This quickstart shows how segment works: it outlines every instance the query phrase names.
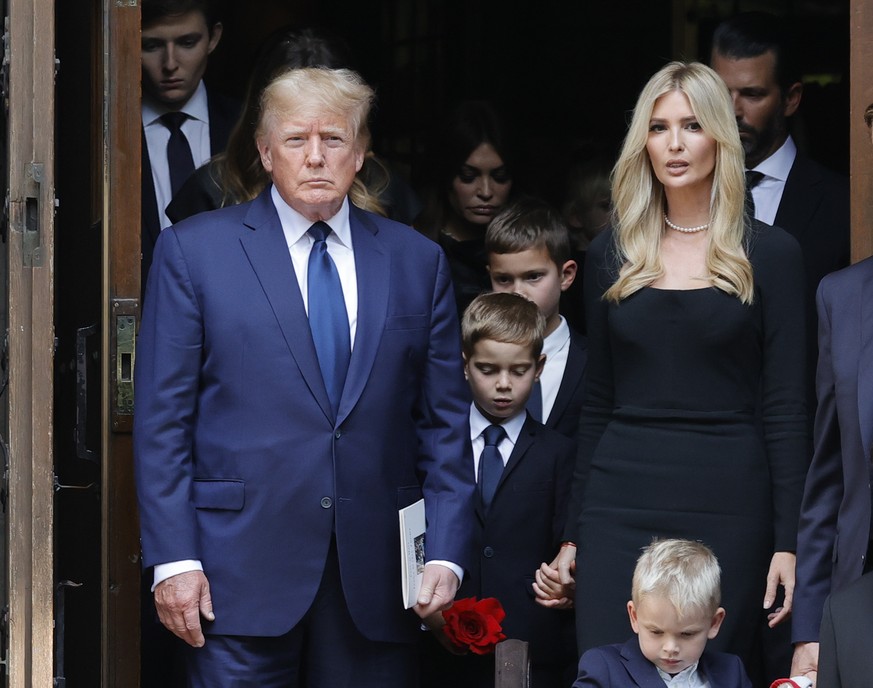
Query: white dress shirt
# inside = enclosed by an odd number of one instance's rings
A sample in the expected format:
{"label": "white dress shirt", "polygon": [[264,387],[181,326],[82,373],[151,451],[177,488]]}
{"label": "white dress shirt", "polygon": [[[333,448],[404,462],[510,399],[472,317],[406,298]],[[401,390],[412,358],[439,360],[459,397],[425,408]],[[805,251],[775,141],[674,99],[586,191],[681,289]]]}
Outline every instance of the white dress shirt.
{"label": "white dress shirt", "polygon": [[[170,130],[161,122],[160,117],[171,110],[144,95],[142,106],[142,122],[149,156],[161,230],[172,224],[164,211],[172,199],[172,194],[166,148],[170,137]],[[181,129],[189,143],[195,168],[199,167],[211,158],[211,150],[208,107],[208,101],[205,87],[202,79],[195,92],[180,111],[188,115],[188,119],[181,125]]]}
{"label": "white dress shirt", "polygon": [[[353,349],[355,339],[358,305],[356,271],[349,218],[349,200],[345,198],[337,214],[325,221],[333,230],[326,238],[327,250],[338,271],[350,326],[350,341]],[[304,304],[308,316],[308,265],[309,255],[314,241],[308,232],[313,223],[288,205],[273,186],[271,190],[271,198],[279,216]]]}
{"label": "white dress shirt", "polygon": [[[484,417],[475,404],[471,404],[470,421],[471,440],[473,452],[473,465],[474,477],[478,482],[478,469],[480,457],[485,445],[484,434],[485,429],[494,423]],[[510,457],[526,419],[526,412],[522,412],[500,424],[506,433],[497,446],[505,467]]]}
{"label": "white dress shirt", "polygon": [[695,663],[676,675],[672,676],[656,667],[659,674],[669,688],[711,688],[711,684],[702,672],[698,671],[698,662]]}
{"label": "white dress shirt", "polygon": [[554,405],[566,368],[570,344],[570,329],[563,316],[559,316],[560,322],[557,328],[544,339],[542,354],[546,354],[546,360],[540,379],[543,406],[542,411],[542,423],[546,422]]}
{"label": "white dress shirt", "polygon": [[753,169],[765,175],[751,191],[755,206],[755,218],[770,225],[774,223],[788,176],[796,158],[797,150],[792,138],[790,135],[779,149]]}

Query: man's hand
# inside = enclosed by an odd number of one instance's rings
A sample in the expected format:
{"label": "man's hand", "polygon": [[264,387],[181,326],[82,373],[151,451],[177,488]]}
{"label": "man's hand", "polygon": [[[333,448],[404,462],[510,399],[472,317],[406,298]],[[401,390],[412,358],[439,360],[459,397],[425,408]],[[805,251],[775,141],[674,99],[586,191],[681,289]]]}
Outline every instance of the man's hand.
{"label": "man's hand", "polygon": [[159,618],[165,627],[193,647],[201,647],[206,643],[201,629],[200,616],[211,622],[215,617],[213,611],[208,581],[202,571],[191,571],[166,578],[154,590],[155,603]]}
{"label": "man's hand", "polygon": [[460,583],[458,577],[448,568],[439,564],[428,563],[425,567],[421,587],[414,610],[422,619],[441,611],[451,606]]}
{"label": "man's hand", "polygon": [[819,655],[819,642],[796,643],[791,666],[790,676],[806,676],[813,681],[813,688],[815,688],[817,680],[817,671]]}
{"label": "man's hand", "polygon": [[779,583],[784,587],[784,605],[768,615],[768,625],[772,628],[786,620],[791,613],[795,583],[795,575],[796,555],[791,552],[775,552],[772,558],[767,578],[767,585],[763,605],[763,609],[769,609],[774,603]]}

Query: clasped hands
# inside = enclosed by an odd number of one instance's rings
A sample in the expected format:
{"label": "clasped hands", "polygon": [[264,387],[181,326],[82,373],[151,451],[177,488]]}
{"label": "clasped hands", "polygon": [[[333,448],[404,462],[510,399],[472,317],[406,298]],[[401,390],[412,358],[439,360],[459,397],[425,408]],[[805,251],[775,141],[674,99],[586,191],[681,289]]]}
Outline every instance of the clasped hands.
{"label": "clasped hands", "polygon": [[[553,561],[549,564],[543,563],[536,572],[533,587],[537,603],[548,608],[565,609],[573,606],[575,593],[575,569],[576,547],[571,543],[564,543]],[[768,615],[768,623],[771,628],[783,622],[791,613],[795,580],[794,574],[796,557],[792,552],[776,552],[772,557],[767,577],[767,583],[763,607],[768,610],[775,601],[778,585],[784,586],[785,596],[783,606],[776,609]]]}
{"label": "clasped hands", "polygon": [[550,564],[542,563],[540,567],[535,573],[535,581],[532,586],[535,594],[535,602],[544,607],[555,609],[565,609],[573,607],[575,594],[575,568],[576,546],[570,543],[564,543],[555,558]]}

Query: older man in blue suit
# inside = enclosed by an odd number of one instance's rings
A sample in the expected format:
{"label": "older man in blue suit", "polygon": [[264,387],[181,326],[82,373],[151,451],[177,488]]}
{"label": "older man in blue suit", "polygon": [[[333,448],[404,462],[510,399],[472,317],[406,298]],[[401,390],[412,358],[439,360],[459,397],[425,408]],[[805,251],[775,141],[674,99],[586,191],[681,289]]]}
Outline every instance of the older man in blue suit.
{"label": "older man in blue suit", "polygon": [[398,510],[424,497],[427,515],[427,564],[415,611],[422,617],[450,605],[470,556],[474,480],[465,459],[470,454],[466,396],[449,270],[439,248],[409,228],[359,210],[346,199],[368,145],[366,121],[373,93],[354,72],[303,68],[278,77],[265,92],[257,139],[262,162],[274,185],[250,203],[194,217],[162,232],[156,247],[137,352],[135,454],[144,564],[155,567],[155,600],[161,622],[189,644],[188,664],[191,686],[357,686],[406,688],[415,685],[417,615],[402,608]]}

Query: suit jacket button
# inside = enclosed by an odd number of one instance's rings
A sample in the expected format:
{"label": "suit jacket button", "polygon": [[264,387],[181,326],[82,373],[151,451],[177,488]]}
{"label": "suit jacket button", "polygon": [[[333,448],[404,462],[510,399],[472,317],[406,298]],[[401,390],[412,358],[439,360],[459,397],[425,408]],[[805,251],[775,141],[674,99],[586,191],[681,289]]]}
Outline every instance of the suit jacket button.
{"label": "suit jacket button", "polygon": [[320,503],[323,508],[327,509],[331,507],[332,505],[332,501],[330,497],[323,497]]}
{"label": "suit jacket button", "polygon": [[487,558],[489,558],[493,557],[494,553],[493,547],[487,546],[483,549],[483,556]]}
{"label": "suit jacket button", "polygon": [[342,432],[339,430],[338,429],[335,433],[335,438],[339,440],[342,435]]}

